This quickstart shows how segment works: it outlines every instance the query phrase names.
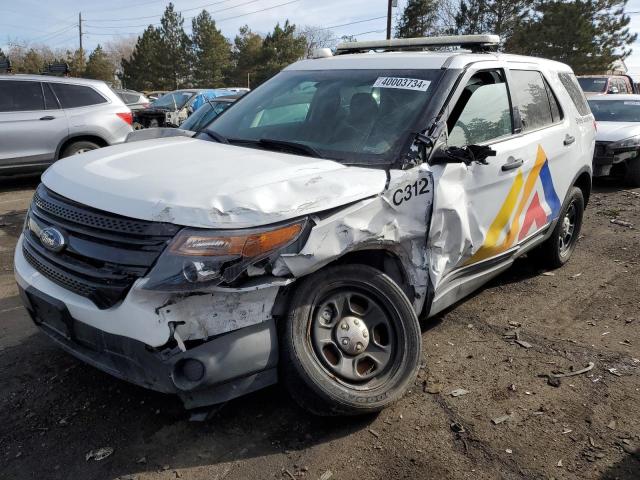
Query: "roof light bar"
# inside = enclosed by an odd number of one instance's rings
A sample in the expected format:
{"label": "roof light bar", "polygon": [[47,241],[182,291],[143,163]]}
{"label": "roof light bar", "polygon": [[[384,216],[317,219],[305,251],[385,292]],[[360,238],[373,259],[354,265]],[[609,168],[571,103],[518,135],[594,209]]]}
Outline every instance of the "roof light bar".
{"label": "roof light bar", "polygon": [[336,48],[336,54],[352,53],[357,52],[373,50],[405,50],[409,49],[414,50],[422,48],[441,47],[450,47],[454,46],[465,47],[473,51],[484,51],[498,46],[501,38],[497,35],[456,35],[454,36],[447,36],[381,40],[354,42],[346,42],[338,44]]}

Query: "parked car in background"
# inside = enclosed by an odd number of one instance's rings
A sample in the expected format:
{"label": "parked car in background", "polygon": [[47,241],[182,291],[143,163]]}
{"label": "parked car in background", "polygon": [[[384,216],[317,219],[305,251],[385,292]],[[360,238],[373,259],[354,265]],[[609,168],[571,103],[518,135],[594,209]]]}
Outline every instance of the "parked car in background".
{"label": "parked car in background", "polygon": [[133,112],[149,107],[151,100],[141,93],[134,90],[124,89],[113,89],[116,93],[130,109]]}
{"label": "parked car in background", "polygon": [[588,76],[578,76],[578,81],[583,91],[588,98],[595,95],[628,94],[634,93],[634,84],[631,77],[622,75],[615,76],[603,75],[592,75]]}
{"label": "parked car in background", "polygon": [[132,130],[132,113],[116,93],[102,81],[83,79],[36,75],[0,75],[0,174],[25,172],[41,170],[60,158],[123,142]]}
{"label": "parked car in background", "polygon": [[167,127],[178,127],[192,113],[204,103],[206,99],[211,99],[220,96],[234,94],[225,89],[183,89],[167,93],[150,104],[148,108],[134,112],[134,122],[144,128]]}
{"label": "parked car in background", "polygon": [[158,90],[154,91],[144,91],[143,93],[152,101],[153,101],[168,93],[168,91],[162,90]]}
{"label": "parked car in background", "polygon": [[180,125],[180,129],[198,132],[209,125],[210,123],[233,104],[233,103],[243,95],[236,95],[232,96],[219,97],[211,100],[206,100],[204,104],[200,107]]}
{"label": "parked car in background", "polygon": [[593,169],[595,176],[624,175],[628,183],[635,187],[640,187],[640,95],[618,95],[614,96],[591,97],[588,101],[597,122],[596,144]]}

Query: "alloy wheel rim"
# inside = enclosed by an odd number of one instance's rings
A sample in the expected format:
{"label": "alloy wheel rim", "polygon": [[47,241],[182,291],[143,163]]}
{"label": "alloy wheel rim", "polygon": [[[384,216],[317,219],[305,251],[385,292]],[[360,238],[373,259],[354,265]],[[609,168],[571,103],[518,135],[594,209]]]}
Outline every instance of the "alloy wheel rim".
{"label": "alloy wheel rim", "polygon": [[573,246],[577,216],[577,210],[574,203],[572,202],[562,220],[560,235],[560,241],[559,248],[561,256],[566,256],[570,251]]}

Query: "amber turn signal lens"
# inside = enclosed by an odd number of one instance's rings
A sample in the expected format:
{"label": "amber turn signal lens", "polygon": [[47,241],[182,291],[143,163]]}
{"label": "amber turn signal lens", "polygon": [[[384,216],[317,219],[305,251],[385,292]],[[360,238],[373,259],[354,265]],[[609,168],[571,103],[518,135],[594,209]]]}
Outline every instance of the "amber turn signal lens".
{"label": "amber turn signal lens", "polygon": [[302,231],[303,223],[298,223],[266,231],[244,235],[231,235],[227,236],[221,235],[210,236],[204,235],[195,235],[188,231],[181,233],[174,241],[170,249],[173,254],[187,256],[229,256],[256,257],[282,247],[294,240]]}

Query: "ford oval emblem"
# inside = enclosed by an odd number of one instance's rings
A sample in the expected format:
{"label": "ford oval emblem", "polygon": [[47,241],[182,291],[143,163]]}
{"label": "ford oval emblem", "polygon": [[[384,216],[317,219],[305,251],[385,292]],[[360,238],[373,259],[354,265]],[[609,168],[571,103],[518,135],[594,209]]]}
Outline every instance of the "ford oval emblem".
{"label": "ford oval emblem", "polygon": [[66,241],[63,233],[54,227],[47,227],[42,229],[39,236],[39,239],[42,245],[48,250],[55,252],[59,252],[64,249],[66,245]]}

